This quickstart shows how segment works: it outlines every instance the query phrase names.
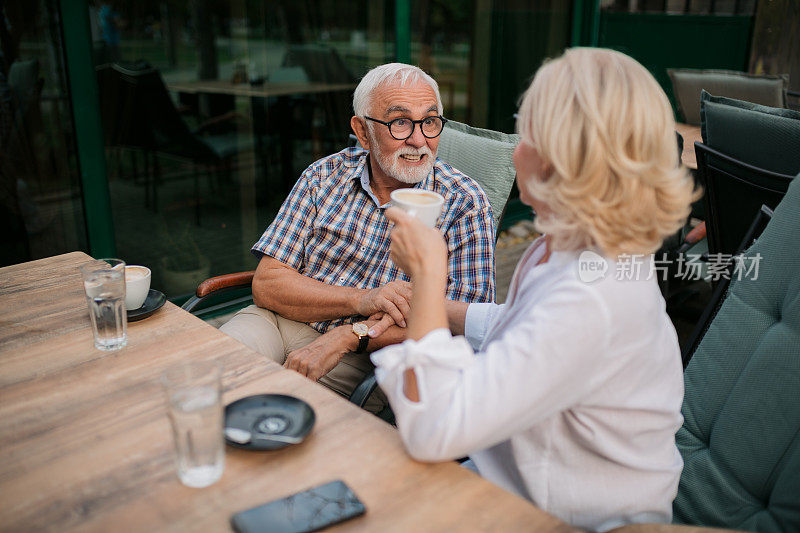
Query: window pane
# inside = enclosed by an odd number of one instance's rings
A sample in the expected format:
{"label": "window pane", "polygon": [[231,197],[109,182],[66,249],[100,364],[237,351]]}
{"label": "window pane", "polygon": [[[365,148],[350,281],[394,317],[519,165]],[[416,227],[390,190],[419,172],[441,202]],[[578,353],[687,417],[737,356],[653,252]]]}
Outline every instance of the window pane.
{"label": "window pane", "polygon": [[119,255],[130,263],[145,264],[154,270],[153,286],[171,297],[189,294],[206,277],[256,268],[256,262],[249,250],[273,218],[298,176],[311,162],[348,146],[353,91],[360,76],[371,66],[388,61],[394,32],[386,30],[387,10],[383,2],[274,2],[187,0],[172,2],[102,2],[90,7],[106,144],[110,187]]}
{"label": "window pane", "polygon": [[16,263],[87,248],[80,186],[73,135],[71,108],[67,91],[58,7],[55,1],[35,1],[25,2],[13,1],[0,4],[0,223],[3,229],[0,244],[0,266]]}
{"label": "window pane", "polygon": [[414,0],[412,4],[412,61],[430,73],[439,83],[446,117],[475,126],[510,132],[515,130],[514,116],[518,99],[544,58],[559,55],[568,44],[571,20],[569,3],[552,0]]}

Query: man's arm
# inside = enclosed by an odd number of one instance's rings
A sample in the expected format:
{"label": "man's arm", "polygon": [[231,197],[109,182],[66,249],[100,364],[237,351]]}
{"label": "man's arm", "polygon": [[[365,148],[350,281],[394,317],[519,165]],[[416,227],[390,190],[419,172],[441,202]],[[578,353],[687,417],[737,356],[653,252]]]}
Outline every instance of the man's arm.
{"label": "man's arm", "polygon": [[[319,337],[306,346],[288,354],[284,366],[297,372],[315,381],[322,377],[334,368],[345,354],[357,350],[358,340],[349,323],[332,329]],[[405,338],[406,329],[393,325],[388,327],[379,338],[371,338],[367,347],[370,352],[391,344],[402,342]],[[371,328],[375,327],[382,320],[372,317],[364,322]]]}
{"label": "man's arm", "polygon": [[273,221],[253,248],[261,257],[252,285],[254,301],[258,306],[271,310],[289,319],[304,322],[322,321],[355,315],[369,316],[378,311],[390,313],[398,323],[405,324],[404,315],[409,312],[410,284],[397,281],[371,290],[329,285],[301,274],[305,261],[309,239],[318,208],[315,199],[315,193],[319,188],[319,161],[308,168],[298,180]]}
{"label": "man's arm", "polygon": [[466,316],[467,310],[470,304],[466,302],[458,301],[446,300],[445,305],[449,328],[454,335],[464,335],[465,331]]}
{"label": "man's arm", "polygon": [[310,322],[334,319],[352,315],[369,316],[377,312],[384,312],[390,315],[395,323],[405,326],[405,317],[409,312],[409,302],[411,295],[410,283],[395,281],[374,289],[363,289],[329,285],[301,274],[291,267],[265,254],[259,262],[252,285],[254,302],[259,306],[275,312],[288,319],[303,322]]}
{"label": "man's arm", "polygon": [[[322,335],[308,345],[292,352],[288,355],[284,366],[312,379],[317,380],[326,374],[336,366],[344,354],[356,350],[358,345],[357,338],[353,333],[351,325],[347,324],[333,329]],[[365,321],[369,327],[370,339],[366,350],[372,352],[384,347],[403,342],[407,336],[407,329],[396,326],[388,314],[380,318],[376,315]],[[445,306],[450,329],[455,335],[463,334],[468,303],[455,301],[446,301]]]}

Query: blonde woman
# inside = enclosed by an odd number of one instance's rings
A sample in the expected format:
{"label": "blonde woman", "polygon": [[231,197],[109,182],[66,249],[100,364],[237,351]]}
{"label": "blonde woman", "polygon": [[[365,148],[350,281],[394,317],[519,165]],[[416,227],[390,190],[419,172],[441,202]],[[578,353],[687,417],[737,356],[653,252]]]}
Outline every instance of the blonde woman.
{"label": "blonde woman", "polygon": [[372,354],[379,382],[391,403],[408,453],[422,461],[442,461],[469,455],[481,475],[576,526],[600,531],[634,522],[669,522],[682,464],[673,436],[682,422],[683,381],[678,341],[657,285],[652,253],[685,222],[694,195],[692,179],[678,165],[672,112],[666,97],[652,76],[630,57],[604,49],[572,49],[541,67],[521,104],[518,125],[521,141],[514,154],[521,200],[535,209],[537,228],[548,237],[535,241],[519,261],[505,305],[446,303],[446,246],[440,234],[394,208],[386,212],[393,224],[392,259],[412,277],[413,291],[407,342]]}

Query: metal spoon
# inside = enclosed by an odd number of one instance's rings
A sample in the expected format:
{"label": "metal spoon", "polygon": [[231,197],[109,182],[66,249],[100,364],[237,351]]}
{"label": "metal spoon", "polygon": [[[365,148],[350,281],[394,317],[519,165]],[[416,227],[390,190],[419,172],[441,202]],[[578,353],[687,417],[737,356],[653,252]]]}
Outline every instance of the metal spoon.
{"label": "metal spoon", "polygon": [[252,442],[263,441],[292,444],[296,444],[302,442],[303,438],[289,435],[273,434],[254,434],[249,431],[240,428],[226,427],[224,431],[225,436],[230,440],[239,444],[246,444]]}

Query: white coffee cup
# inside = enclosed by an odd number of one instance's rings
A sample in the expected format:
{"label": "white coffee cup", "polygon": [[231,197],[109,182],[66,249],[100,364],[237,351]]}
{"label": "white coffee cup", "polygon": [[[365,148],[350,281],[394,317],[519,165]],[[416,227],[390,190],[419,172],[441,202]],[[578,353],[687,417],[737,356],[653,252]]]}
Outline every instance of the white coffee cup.
{"label": "white coffee cup", "polygon": [[410,188],[403,188],[393,191],[391,194],[392,204],[409,214],[419,219],[429,227],[434,227],[441,211],[444,199],[441,195],[435,192],[422,189]]}
{"label": "white coffee cup", "polygon": [[149,268],[138,265],[126,265],[125,270],[126,291],[125,302],[126,310],[134,310],[140,308],[144,303],[149,292],[151,279],[151,272]]}

